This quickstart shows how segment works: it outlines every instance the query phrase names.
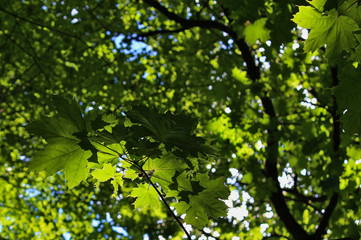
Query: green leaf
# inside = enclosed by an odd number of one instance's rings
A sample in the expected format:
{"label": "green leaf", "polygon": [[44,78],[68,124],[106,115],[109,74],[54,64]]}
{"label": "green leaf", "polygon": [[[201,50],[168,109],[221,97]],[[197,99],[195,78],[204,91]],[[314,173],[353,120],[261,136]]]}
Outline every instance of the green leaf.
{"label": "green leaf", "polygon": [[200,184],[204,187],[205,187],[205,190],[200,193],[202,194],[206,194],[210,196],[212,196],[212,198],[219,199],[228,199],[230,192],[229,188],[224,184],[224,179],[222,178],[218,178],[214,180],[209,180],[209,179],[208,175],[204,174],[198,174],[198,179],[200,180]]}
{"label": "green leaf", "polygon": [[262,42],[264,42],[270,38],[270,30],[265,27],[266,26],[267,18],[261,18],[252,23],[249,24],[245,27],[244,32],[245,40],[250,44],[255,44],[258,39]]}
{"label": "green leaf", "polygon": [[32,122],[26,126],[26,129],[31,133],[41,136],[47,140],[48,142],[52,140],[55,141],[59,139],[64,138],[71,140],[75,140],[77,139],[73,134],[73,133],[78,131],[79,130],[76,126],[72,124],[72,122],[66,119],[62,118],[52,117],[54,118],[44,117],[43,119],[36,121]]}
{"label": "green leaf", "polygon": [[100,163],[105,163],[112,162],[117,159],[124,154],[124,148],[121,143],[120,143],[105,145],[96,141],[93,141],[91,140],[92,145],[98,150],[97,155],[99,164]]}
{"label": "green leaf", "polygon": [[199,229],[202,229],[208,222],[208,217],[206,213],[205,207],[207,206],[203,205],[202,201],[199,197],[195,196],[190,196],[190,201],[189,206],[190,206],[186,212],[187,212],[185,219],[187,223],[192,225]]}
{"label": "green leaf", "polygon": [[30,166],[30,170],[35,171],[46,171],[47,175],[51,175],[59,171],[64,169],[68,187],[72,188],[77,185],[83,180],[86,180],[89,170],[87,167],[87,159],[92,155],[90,151],[85,151],[78,146],[76,140],[60,139],[59,140],[50,144],[42,151],[36,153],[34,159],[32,159]]}
{"label": "green leaf", "polygon": [[[311,0],[313,1],[308,1],[308,3],[321,12],[323,11],[323,8],[326,2],[330,2],[327,0]],[[332,2],[336,2],[337,5],[337,1],[333,0],[332,1]]]}
{"label": "green leaf", "polygon": [[83,121],[78,104],[74,101],[69,101],[59,96],[53,96],[53,102],[58,112],[58,116],[51,118],[46,118],[33,122],[27,126],[27,130],[32,133],[42,136],[47,140],[48,144],[44,150],[36,153],[30,164],[30,170],[37,171],[46,171],[47,175],[51,175],[61,170],[65,170],[65,177],[68,187],[72,188],[87,178],[89,172],[88,163],[88,159],[92,156],[92,152],[82,149],[80,145],[81,141],[76,138],[77,133],[83,130]]}
{"label": "green leaf", "polygon": [[124,178],[127,178],[132,180],[133,181],[137,178],[139,177],[139,173],[133,169],[129,168],[127,168],[125,172]]}
{"label": "green leaf", "polygon": [[[227,213],[227,205],[222,201],[213,197],[207,193],[203,193],[203,192],[197,195],[190,195],[189,198],[190,199],[189,206],[190,206],[186,213],[185,221],[189,224],[191,224],[200,229],[204,227],[208,222],[208,215],[216,218],[221,216],[225,216]],[[181,205],[183,210],[185,208]]]}
{"label": "green leaf", "polygon": [[295,14],[293,19],[291,19],[301,27],[310,29],[316,26],[314,25],[316,24],[328,26],[329,24],[329,20],[322,17],[322,13],[310,6],[300,6],[299,8],[299,12]]}
{"label": "green leaf", "polygon": [[122,160],[121,163],[123,168],[127,170],[125,170],[124,178],[127,178],[132,180],[133,181],[138,178],[139,178],[139,170],[134,170],[137,169],[137,168],[129,162]]}
{"label": "green leaf", "polygon": [[115,197],[117,197],[118,193],[119,186],[122,187],[123,187],[123,182],[124,184],[123,178],[123,174],[121,173],[117,173],[113,180],[111,182],[114,188],[114,192],[112,196]]}
{"label": "green leaf", "polygon": [[208,153],[212,152],[212,149],[204,144],[204,139],[195,136],[191,133],[195,130],[197,123],[198,122],[194,119],[184,115],[174,115],[168,111],[166,114],[159,114],[156,110],[152,110],[144,106],[133,106],[132,110],[126,113],[132,122],[140,124],[151,132],[154,138],[159,141],[165,143],[167,150],[171,150],[173,147],[177,147],[184,152],[196,157],[198,153]]}
{"label": "green leaf", "polygon": [[103,168],[101,169],[97,169],[91,173],[93,177],[97,179],[99,182],[103,182],[109,180],[109,179],[114,177],[116,172],[116,166],[112,166],[111,164],[105,164]]}
{"label": "green leaf", "polygon": [[54,105],[55,106],[59,116],[68,120],[74,124],[74,126],[76,126],[78,130],[81,130],[85,128],[85,126],[79,106],[79,104],[73,99],[70,100],[65,98],[62,96],[58,95],[54,95],[52,99],[52,101]]}
{"label": "green leaf", "polygon": [[158,208],[160,204],[159,197],[156,191],[153,187],[148,184],[144,183],[140,184],[138,184],[138,187],[134,188],[130,195],[132,197],[133,197],[137,198],[135,202],[134,203],[134,207],[137,209],[147,208],[149,207],[154,208]]}
{"label": "green leaf", "polygon": [[130,133],[128,128],[123,125],[125,124],[121,123],[118,123],[118,124],[112,127],[110,132],[106,130],[100,131],[97,132],[97,135],[95,139],[106,144],[109,144],[118,143],[124,140],[128,137]]}
{"label": "green leaf", "polygon": [[143,167],[143,169],[151,175],[152,179],[153,180],[157,182],[162,186],[163,190],[166,190],[168,187],[173,181],[172,179],[175,174],[176,170],[180,171],[186,167],[186,165],[178,160],[176,160],[174,156],[173,156],[169,154],[161,158],[149,159]]}
{"label": "green leaf", "polygon": [[110,162],[112,163],[119,160],[117,159],[119,158],[117,154],[116,153],[112,153],[102,152],[98,151],[97,154],[97,158],[99,163],[110,163]]}
{"label": "green leaf", "polygon": [[176,209],[179,215],[187,214],[186,213],[189,208],[190,208],[189,204],[185,203],[187,202],[182,201],[180,202],[176,202],[178,203],[174,204],[174,206]]}
{"label": "green leaf", "polygon": [[335,9],[330,10],[326,16],[322,14],[312,7],[308,6],[301,6],[298,13],[294,16],[293,21],[302,27],[311,29],[304,49],[307,52],[313,52],[326,44],[327,46],[326,54],[330,60],[337,57],[337,56],[342,50],[349,51],[356,46],[356,42],[354,32],[360,30],[355,20],[347,16],[339,15]]}
{"label": "green leaf", "polygon": [[345,15],[350,17],[357,22],[360,27],[361,21],[361,7],[359,3],[356,3],[356,5],[354,0],[347,0],[340,6],[339,11],[340,12]]}
{"label": "green leaf", "polygon": [[185,219],[186,222],[193,225],[198,228],[204,227],[208,222],[208,215],[215,218],[227,215],[227,205],[220,199],[227,199],[230,193],[229,189],[225,186],[222,178],[214,180],[209,180],[208,174],[197,174],[197,177],[193,180],[189,180],[183,172],[177,179],[179,182],[179,189],[185,189],[179,192],[179,196],[181,197],[179,204],[176,204],[177,211],[184,212],[185,210],[187,215]]}

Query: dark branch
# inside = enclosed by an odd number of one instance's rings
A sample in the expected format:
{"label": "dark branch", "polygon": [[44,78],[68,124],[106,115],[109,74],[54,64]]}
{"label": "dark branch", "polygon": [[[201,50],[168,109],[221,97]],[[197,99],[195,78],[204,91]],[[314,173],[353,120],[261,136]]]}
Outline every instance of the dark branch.
{"label": "dark branch", "polygon": [[[268,130],[267,151],[266,172],[266,176],[270,178],[274,183],[276,190],[271,195],[271,200],[280,218],[288,230],[296,240],[308,239],[309,235],[295,219],[291,213],[287,205],[281,189],[278,179],[277,161],[278,155],[278,149],[277,126],[278,124],[275,110],[271,99],[262,93],[261,99],[265,112],[270,118],[270,124]],[[251,80],[255,82],[260,79],[260,68],[256,64],[252,51],[243,38],[239,39],[236,33],[229,27],[217,21],[194,19],[186,19],[170,11],[155,0],[142,0],[147,4],[153,7],[170,19],[181,25],[184,28],[200,27],[203,28],[211,28],[220,30],[228,34],[234,41],[242,53],[242,56],[247,66],[247,73]]]}
{"label": "dark branch", "polygon": [[184,232],[186,234],[187,238],[191,240],[192,239],[190,235],[183,225],[180,220],[175,214],[170,207],[163,195],[159,190],[155,184],[153,182],[149,176],[142,168],[137,165],[142,174],[146,177],[148,181],[151,185],[156,191],[160,197],[162,201],[165,205],[172,216],[177,222]]}
{"label": "dark branch", "polygon": [[[334,95],[332,96],[333,100],[332,116],[333,122],[333,134],[332,138],[333,150],[332,162],[336,163],[340,162],[340,156],[339,151],[341,139],[340,116],[337,111],[338,111],[336,99]],[[329,224],[329,221],[337,205],[339,196],[338,193],[334,193],[330,200],[328,205],[325,210],[323,217],[321,218],[319,226],[316,231],[312,236],[312,239],[322,239],[322,237],[326,232],[326,230]],[[332,87],[338,86],[339,82],[338,75],[338,71],[337,67],[331,67],[332,83]]]}
{"label": "dark branch", "polygon": [[184,28],[191,28],[195,27],[208,28],[213,28],[218,29],[229,34],[232,38],[237,38],[235,32],[227,26],[219,22],[210,20],[194,19],[189,19],[183,18],[176,14],[170,11],[165,7],[161,5],[158,1],[154,0],[143,0],[145,3],[155,8],[156,9],[171,20],[172,20],[179,24]]}
{"label": "dark branch", "polygon": [[316,239],[314,240],[321,239],[322,239],[322,237],[326,232],[331,216],[337,205],[338,201],[338,194],[334,194],[331,198],[329,204],[325,210],[325,212],[315,233],[313,234],[311,239]]}
{"label": "dark branch", "polygon": [[217,21],[198,19],[189,19],[183,18],[176,14],[170,11],[165,7],[161,5],[158,1],[154,0],[143,0],[144,2],[153,7],[166,16],[170,19],[181,25],[182,27],[187,29],[195,27],[199,27],[209,29],[217,29],[222,31],[226,33],[234,40],[236,44],[239,48],[242,53],[242,56],[247,65],[247,72],[251,79],[254,80],[260,79],[260,71],[259,67],[255,63],[254,58],[251,50],[248,45],[243,38],[238,38],[237,33],[227,26]]}

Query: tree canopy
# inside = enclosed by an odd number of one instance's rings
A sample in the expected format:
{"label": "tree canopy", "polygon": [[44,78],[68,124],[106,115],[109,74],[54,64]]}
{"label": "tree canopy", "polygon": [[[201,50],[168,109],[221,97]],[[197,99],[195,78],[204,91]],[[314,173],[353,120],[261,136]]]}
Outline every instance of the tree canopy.
{"label": "tree canopy", "polygon": [[1,1],[0,10],[0,239],[294,239],[359,239],[361,191],[361,106],[361,8],[359,0],[246,0],[242,1],[220,0],[161,0],[53,0]]}

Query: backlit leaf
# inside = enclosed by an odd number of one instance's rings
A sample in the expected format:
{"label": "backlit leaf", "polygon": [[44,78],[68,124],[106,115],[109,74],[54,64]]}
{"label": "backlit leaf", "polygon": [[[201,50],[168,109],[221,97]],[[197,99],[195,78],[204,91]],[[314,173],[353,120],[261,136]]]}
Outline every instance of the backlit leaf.
{"label": "backlit leaf", "polygon": [[114,177],[116,172],[116,166],[112,166],[111,164],[104,164],[104,167],[101,169],[97,169],[91,173],[94,178],[98,179],[98,181],[103,182],[109,180],[109,179]]}
{"label": "backlit leaf", "polygon": [[159,197],[156,191],[153,187],[148,184],[144,183],[141,184],[137,184],[139,185],[135,188],[134,188],[130,195],[132,197],[136,198],[136,200],[134,203],[134,207],[137,209],[145,208],[149,207],[154,208],[158,208],[160,204]]}
{"label": "backlit leaf", "polygon": [[46,171],[47,175],[51,175],[59,171],[64,169],[68,187],[71,188],[79,184],[82,180],[86,180],[89,170],[86,166],[88,162],[87,160],[91,155],[91,151],[85,151],[78,146],[76,140],[71,141],[66,139],[62,140],[59,140],[48,145],[43,151],[36,153],[34,159],[31,161],[30,170],[37,171]]}

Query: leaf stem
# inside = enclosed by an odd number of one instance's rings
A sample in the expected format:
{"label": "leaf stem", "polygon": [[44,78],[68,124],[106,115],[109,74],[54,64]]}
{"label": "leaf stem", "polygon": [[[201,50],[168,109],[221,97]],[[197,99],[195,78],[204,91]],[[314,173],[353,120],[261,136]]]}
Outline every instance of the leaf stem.
{"label": "leaf stem", "polygon": [[153,182],[147,173],[141,168],[142,174],[146,177],[149,182],[153,187],[156,191],[167,208],[173,217],[177,222],[184,232],[189,240],[191,240],[191,236],[190,235],[183,225],[180,221],[179,219],[172,210],[162,194]]}

